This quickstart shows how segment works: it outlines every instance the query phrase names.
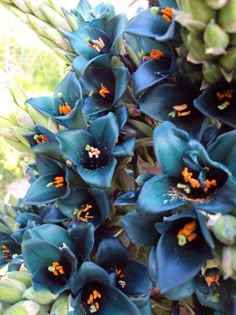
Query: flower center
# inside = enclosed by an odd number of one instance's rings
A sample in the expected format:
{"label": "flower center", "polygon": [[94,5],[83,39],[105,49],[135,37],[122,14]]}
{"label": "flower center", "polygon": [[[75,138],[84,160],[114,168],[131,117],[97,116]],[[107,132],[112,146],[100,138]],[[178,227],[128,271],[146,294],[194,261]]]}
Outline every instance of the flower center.
{"label": "flower center", "polygon": [[222,92],[217,92],[216,95],[217,100],[221,103],[216,107],[220,110],[223,110],[229,106],[231,101],[233,97],[233,91],[231,90],[227,90]]}
{"label": "flower center", "polygon": [[143,53],[143,61],[148,61],[146,60],[154,59],[159,60],[163,55],[164,57],[164,53],[161,51],[156,49],[152,49],[149,55],[145,55],[145,54],[142,50],[142,53],[140,53],[140,57]]}
{"label": "flower center", "polygon": [[161,15],[164,20],[170,23],[172,20],[173,13],[173,9],[169,7],[168,7],[161,9],[160,12]]}
{"label": "flower center", "polygon": [[99,149],[89,145],[88,143],[85,148],[86,151],[88,151],[88,154],[90,159],[94,157],[97,159],[99,158],[100,154],[101,153]]}
{"label": "flower center", "polygon": [[54,276],[64,275],[64,273],[65,273],[62,265],[60,265],[60,263],[56,261],[54,262],[53,262],[51,266],[48,267],[48,271],[52,272]]}
{"label": "flower center", "polygon": [[93,290],[89,295],[87,300],[87,304],[89,307],[90,313],[94,313],[98,311],[100,307],[100,305],[99,301],[102,297],[101,293],[99,291],[95,290]]}
{"label": "flower center", "polygon": [[126,281],[124,279],[125,276],[121,269],[118,269],[120,268],[115,267],[115,271],[118,284],[123,288],[126,286]]}
{"label": "flower center", "polygon": [[216,179],[210,179],[212,180],[206,179],[202,182],[204,183],[202,185],[199,180],[195,179],[192,172],[189,172],[188,167],[185,167],[181,173],[184,179],[184,182],[188,184],[187,185],[179,183],[177,184],[177,188],[183,189],[187,194],[189,194],[191,190],[191,188],[202,188],[205,193],[207,193],[210,188],[215,187],[217,186],[217,182]]}
{"label": "flower center", "polygon": [[215,283],[217,286],[220,286],[220,281],[219,283],[220,275],[218,274],[211,274],[213,275],[205,276],[204,277],[204,278],[208,286],[210,286]]}
{"label": "flower center", "polygon": [[177,105],[173,106],[173,111],[171,111],[168,115],[172,117],[173,118],[177,117],[175,116],[177,115],[179,117],[183,117],[188,116],[192,113],[190,112],[192,111],[188,110],[188,105],[184,103],[185,104]]}
{"label": "flower center", "polygon": [[47,136],[46,136],[42,134],[36,134],[35,136],[34,134],[34,139],[38,145],[39,144],[49,141],[48,140]]}
{"label": "flower center", "polygon": [[188,243],[186,242],[191,242],[197,237],[197,233],[195,233],[196,227],[197,229],[197,222],[194,220],[185,224],[183,228],[179,230],[178,234],[177,235],[178,240],[178,244],[179,246],[183,246]]}
{"label": "flower center", "polygon": [[12,255],[9,249],[6,245],[2,245],[1,248],[1,253],[2,251],[1,258],[3,259],[7,262],[8,262],[12,259]]}
{"label": "flower center", "polygon": [[101,51],[105,46],[105,44],[101,37],[100,37],[96,40],[94,40],[88,39],[89,44],[87,45],[97,51],[99,54]]}
{"label": "flower center", "polygon": [[79,209],[75,209],[74,213],[75,213],[77,221],[88,222],[89,219],[93,219],[95,217],[91,215],[89,210],[93,208],[92,205],[88,204],[85,205],[82,205]]}
{"label": "flower center", "polygon": [[47,184],[47,187],[53,187],[57,188],[65,186],[64,185],[64,177],[62,176],[56,176],[54,179],[54,181]]}
{"label": "flower center", "polygon": [[70,113],[72,109],[71,108],[69,104],[67,104],[69,103],[65,101],[63,97],[63,94],[59,92],[57,95],[62,101],[62,104],[59,105],[59,114],[62,115],[66,115]]}
{"label": "flower center", "polygon": [[107,87],[102,84],[104,83],[101,83],[101,89],[99,91],[100,97],[101,95],[104,99],[108,93],[109,95],[110,93],[109,89],[105,88]]}

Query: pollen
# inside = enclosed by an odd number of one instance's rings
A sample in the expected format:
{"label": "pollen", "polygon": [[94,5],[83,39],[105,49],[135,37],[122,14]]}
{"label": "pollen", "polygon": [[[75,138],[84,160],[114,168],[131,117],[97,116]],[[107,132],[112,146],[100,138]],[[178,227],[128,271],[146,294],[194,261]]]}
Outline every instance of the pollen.
{"label": "pollen", "polygon": [[206,282],[208,286],[210,286],[214,283],[219,286],[220,286],[220,281],[219,283],[220,275],[218,274],[212,274],[214,275],[206,276],[204,277]]}
{"label": "pollen", "polygon": [[191,177],[194,175],[192,173],[188,171],[188,167],[185,167],[183,171],[182,170],[182,174],[184,178],[184,180],[185,182],[190,184],[192,188],[197,188],[201,187],[201,185],[199,181]]}
{"label": "pollen", "polygon": [[158,60],[164,55],[162,51],[156,49],[152,49],[149,55],[144,57],[145,62],[147,60],[154,59]]}
{"label": "pollen", "polygon": [[99,53],[101,52],[101,51],[105,46],[105,44],[101,37],[100,37],[96,40],[89,40],[89,44],[88,45],[89,47],[94,49],[95,50]]}
{"label": "pollen", "polygon": [[169,113],[169,117],[170,116],[174,118],[177,114],[178,117],[183,117],[191,115],[191,111],[189,110],[188,109],[188,105],[184,103],[185,104],[177,105],[176,105],[171,108],[175,109],[173,111]]}
{"label": "pollen", "polygon": [[86,145],[85,150],[88,151],[89,158],[91,158],[96,157],[94,158],[98,159],[100,154],[101,153],[99,149],[89,145]]}
{"label": "pollen", "polygon": [[52,263],[52,265],[48,267],[48,270],[53,273],[53,275],[57,276],[59,275],[63,275],[64,273],[64,271],[63,266],[59,264],[60,263],[56,261]]}
{"label": "pollen", "polygon": [[69,102],[65,102],[64,104],[59,105],[59,113],[62,115],[66,115],[70,113],[72,109],[71,108],[69,104],[67,103]]}
{"label": "pollen", "polygon": [[99,91],[100,97],[101,95],[104,99],[108,93],[109,95],[110,93],[109,89],[107,89],[107,87],[102,84],[104,83],[101,83],[101,89]]}
{"label": "pollen", "polygon": [[169,7],[165,7],[167,8],[164,8],[160,10],[162,18],[166,21],[170,23],[172,20],[173,13],[173,9]]}
{"label": "pollen", "polygon": [[90,292],[88,299],[87,300],[87,305],[89,305],[90,313],[94,313],[98,311],[100,309],[100,305],[98,301],[98,300],[102,298],[102,296],[100,292],[96,290],[93,290],[91,294]]}
{"label": "pollen", "polygon": [[217,181],[214,179],[210,180],[206,179],[204,182],[206,186],[205,185],[204,191],[207,192],[212,186],[215,187],[217,186]]}
{"label": "pollen", "polygon": [[119,285],[123,288],[126,286],[126,281],[124,279],[125,276],[121,269],[117,268],[115,268],[115,272],[117,280]]}
{"label": "pollen", "polygon": [[75,209],[76,217],[77,221],[88,222],[90,218],[91,220],[93,217],[90,213],[89,209],[90,209],[94,208],[91,206],[93,205],[87,204],[84,206],[83,206],[79,209]]}
{"label": "pollen", "polygon": [[180,246],[184,246],[187,242],[192,242],[197,237],[197,233],[195,232],[197,227],[197,224],[195,220],[194,220],[185,224],[183,228],[179,230],[178,235],[177,233],[178,243]]}
{"label": "pollen", "polygon": [[35,136],[34,134],[34,139],[38,145],[39,144],[44,143],[48,141],[48,139],[46,135],[40,134],[36,134]]}
{"label": "pollen", "polygon": [[47,187],[57,187],[55,188],[63,187],[64,185],[64,177],[62,176],[56,176],[54,179],[54,181],[47,184]]}

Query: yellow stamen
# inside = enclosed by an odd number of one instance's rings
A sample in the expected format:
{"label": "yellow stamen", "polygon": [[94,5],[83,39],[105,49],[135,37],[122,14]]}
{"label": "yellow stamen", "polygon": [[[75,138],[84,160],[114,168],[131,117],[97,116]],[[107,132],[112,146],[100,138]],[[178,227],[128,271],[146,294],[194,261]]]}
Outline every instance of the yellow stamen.
{"label": "yellow stamen", "polygon": [[62,176],[58,176],[54,178],[54,181],[47,184],[47,187],[52,187],[52,186],[57,188],[65,186],[64,185],[64,177]]}
{"label": "yellow stamen", "polygon": [[48,139],[46,135],[41,134],[38,134],[34,135],[34,139],[38,145],[39,144],[49,141],[48,140]]}
{"label": "yellow stamen", "polygon": [[161,9],[161,14],[162,18],[166,20],[166,21],[170,23],[172,19],[173,13],[173,12],[172,8],[168,7],[165,7],[167,8]]}
{"label": "yellow stamen", "polygon": [[53,273],[53,275],[57,276],[59,275],[63,275],[64,273],[64,271],[63,266],[59,264],[60,263],[56,261],[52,263],[52,265],[48,267],[48,270]]}
{"label": "yellow stamen", "polygon": [[78,209],[78,212],[77,209],[75,209],[76,213],[76,217],[77,221],[88,222],[88,220],[93,218],[93,217],[88,210],[91,209],[92,209],[92,205],[88,204],[86,204],[84,208],[84,206],[82,206],[82,209]]}
{"label": "yellow stamen", "polygon": [[101,84],[101,89],[99,91],[100,97],[101,95],[104,99],[106,96],[106,94],[110,94],[110,92],[103,84],[102,82]]}
{"label": "yellow stamen", "polygon": [[187,223],[186,223],[182,229],[180,229],[177,235],[178,240],[178,244],[181,246],[185,245],[188,242],[192,242],[195,238],[196,240],[197,234],[195,233],[196,227],[197,229],[197,224],[195,220],[192,221]]}
{"label": "yellow stamen", "polygon": [[220,275],[218,274],[214,274],[210,276],[206,276],[204,277],[206,282],[208,286],[210,286],[214,283],[215,283],[219,286],[220,286],[219,279],[220,279]]}
{"label": "yellow stamen", "polygon": [[71,108],[69,104],[67,103],[69,102],[65,102],[65,104],[61,105],[59,105],[59,113],[62,115],[66,115],[70,113],[72,109]]}

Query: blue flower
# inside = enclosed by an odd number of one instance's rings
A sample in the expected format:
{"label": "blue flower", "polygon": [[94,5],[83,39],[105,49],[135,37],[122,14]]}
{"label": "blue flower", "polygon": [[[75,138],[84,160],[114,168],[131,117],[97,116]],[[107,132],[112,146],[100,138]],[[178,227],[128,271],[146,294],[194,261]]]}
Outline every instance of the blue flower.
{"label": "blue flower", "polygon": [[87,314],[95,313],[99,315],[108,315],[112,314],[121,315],[141,315],[138,309],[131,299],[130,299],[118,289],[112,285],[109,276],[105,270],[97,265],[91,262],[84,262],[75,277],[71,287],[73,295],[71,306],[74,309],[69,312],[70,315],[74,315]]}

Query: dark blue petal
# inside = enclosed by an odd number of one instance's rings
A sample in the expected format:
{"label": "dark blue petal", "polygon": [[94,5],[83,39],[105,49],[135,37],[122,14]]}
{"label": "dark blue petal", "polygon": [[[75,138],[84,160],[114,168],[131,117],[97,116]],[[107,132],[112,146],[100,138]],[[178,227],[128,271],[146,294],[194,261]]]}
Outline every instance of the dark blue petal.
{"label": "dark blue petal", "polygon": [[148,293],[147,295],[138,297],[132,299],[132,301],[138,308],[140,312],[140,314],[145,315],[151,315],[152,313],[152,308],[150,298]]}
{"label": "dark blue petal", "polygon": [[155,245],[158,239],[158,234],[156,231],[154,226],[156,221],[158,220],[158,216],[155,214],[143,214],[139,213],[136,211],[132,211],[125,215],[121,220],[122,224],[123,224],[125,231],[132,243],[142,246],[148,246]]}
{"label": "dark blue petal", "polygon": [[149,180],[145,182],[138,197],[137,202],[137,211],[144,213],[150,214],[151,213],[155,214],[161,213],[165,211],[173,209],[186,203],[186,202],[177,196],[173,196],[171,192],[171,180],[170,176],[164,174],[160,174],[153,177]]}
{"label": "dark blue petal", "polygon": [[106,238],[108,239],[103,239],[99,244],[96,259],[97,264],[105,268],[115,266],[121,266],[125,265],[128,261],[128,253],[126,249],[122,244],[119,238]]}
{"label": "dark blue petal", "polygon": [[162,171],[167,174],[173,176],[179,176],[184,168],[184,165],[182,160],[183,154],[191,148],[188,143],[189,139],[188,133],[181,129],[176,128],[171,122],[165,121],[161,125],[156,127],[154,131],[154,148],[156,157]]}
{"label": "dark blue petal", "polygon": [[195,287],[193,278],[180,286],[165,293],[165,297],[169,299],[170,300],[179,300],[190,297],[194,292]]}
{"label": "dark blue petal", "polygon": [[135,140],[137,139],[133,138],[131,138],[127,140],[120,144],[117,144],[114,149],[113,154],[115,157],[124,156],[133,156],[134,154]]}

